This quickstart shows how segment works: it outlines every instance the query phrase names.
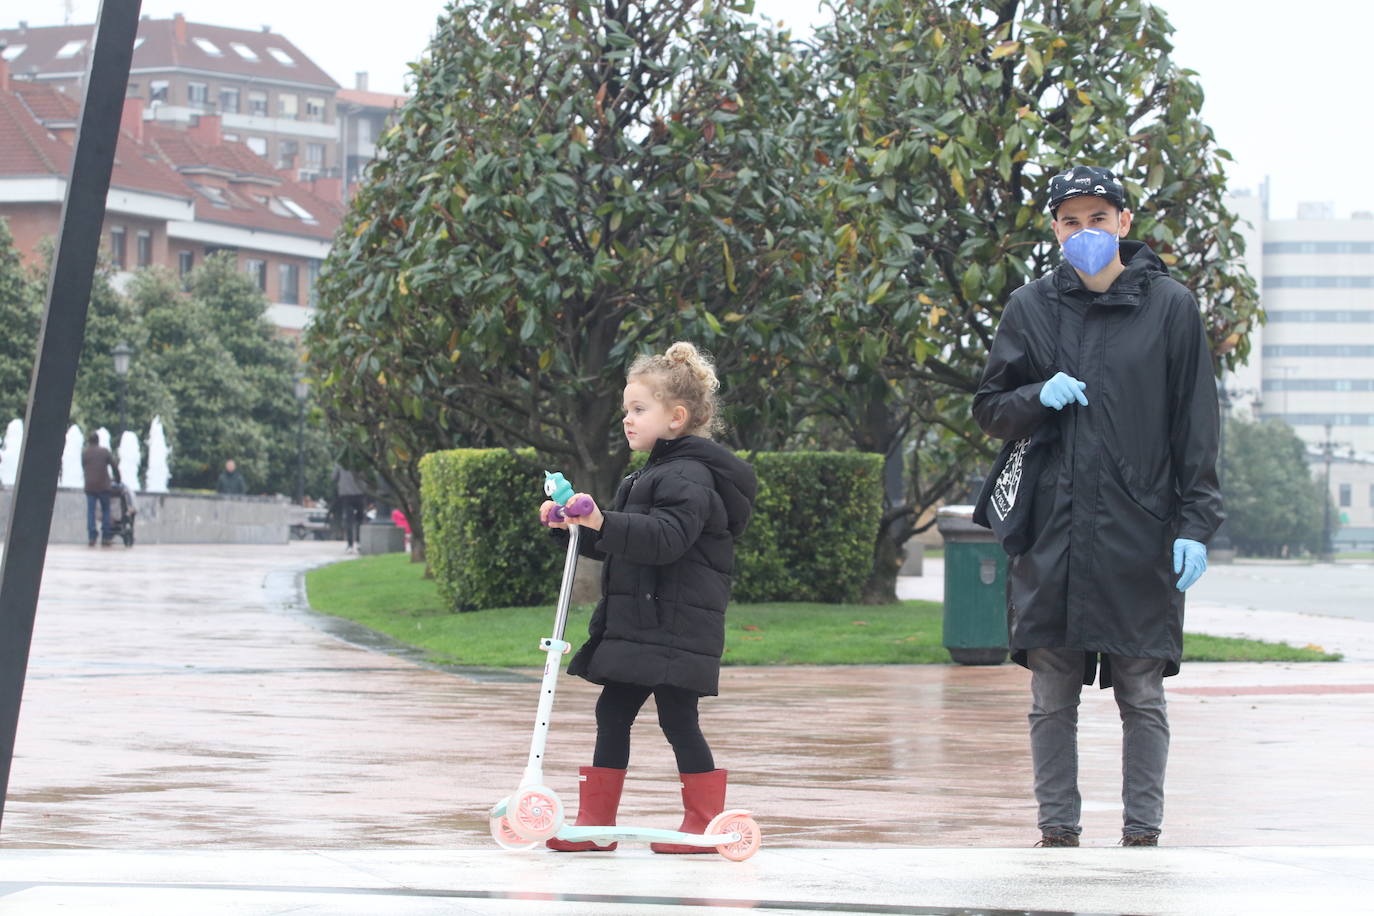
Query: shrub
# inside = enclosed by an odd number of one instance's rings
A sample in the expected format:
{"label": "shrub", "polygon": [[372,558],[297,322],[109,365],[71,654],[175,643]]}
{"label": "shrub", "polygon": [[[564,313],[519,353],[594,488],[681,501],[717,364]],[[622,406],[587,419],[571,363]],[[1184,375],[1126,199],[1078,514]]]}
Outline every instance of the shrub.
{"label": "shrub", "polygon": [[873,568],[874,548],[882,510],[882,455],[854,452],[781,452],[743,454],[753,465],[760,481],[754,516],[737,549],[737,576],[733,593],[734,600],[747,602],[792,601],[844,603],[857,602]]}
{"label": "shrub", "polygon": [[427,537],[428,558],[442,599],[455,611],[552,603],[556,596],[563,553],[538,521],[537,509],[543,498],[543,468],[532,449],[456,449],[428,454],[420,462],[422,515]]}
{"label": "shrub", "polygon": [[[753,465],[760,481],[751,524],[738,545],[734,601],[797,601],[845,603],[857,601],[872,570],[874,545],[882,509],[882,456],[862,453],[812,452],[742,453]],[[429,454],[421,461],[423,518],[428,538],[428,555],[442,598],[457,611],[554,602],[562,554],[539,525],[534,510],[542,499],[543,468],[533,450],[462,449]],[[645,457],[636,454],[630,468],[642,466]]]}

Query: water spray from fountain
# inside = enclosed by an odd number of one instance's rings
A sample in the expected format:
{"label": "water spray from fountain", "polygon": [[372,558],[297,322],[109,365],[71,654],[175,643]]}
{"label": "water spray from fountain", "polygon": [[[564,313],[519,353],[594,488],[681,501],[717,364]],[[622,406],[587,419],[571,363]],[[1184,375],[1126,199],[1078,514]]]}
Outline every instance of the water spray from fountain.
{"label": "water spray from fountain", "polygon": [[12,487],[16,480],[23,439],[23,421],[17,418],[10,421],[6,430],[3,440],[0,444],[0,486]]}
{"label": "water spray from fountain", "polygon": [[167,493],[170,475],[169,462],[171,450],[167,443],[161,419],[155,416],[151,424],[148,443],[148,464],[146,482],[146,493]]}

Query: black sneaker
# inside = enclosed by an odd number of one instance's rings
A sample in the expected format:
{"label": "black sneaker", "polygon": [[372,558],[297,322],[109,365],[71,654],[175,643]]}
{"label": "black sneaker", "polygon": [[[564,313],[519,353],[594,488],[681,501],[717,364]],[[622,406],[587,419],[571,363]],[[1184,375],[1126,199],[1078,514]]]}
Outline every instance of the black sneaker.
{"label": "black sneaker", "polygon": [[1049,848],[1072,847],[1079,847],[1079,836],[1069,831],[1052,831],[1043,833],[1040,841],[1035,844],[1035,848],[1045,847]]}
{"label": "black sneaker", "polygon": [[1123,835],[1119,845],[1124,846],[1157,847],[1160,834],[1157,832],[1153,833],[1149,833],[1130,835]]}

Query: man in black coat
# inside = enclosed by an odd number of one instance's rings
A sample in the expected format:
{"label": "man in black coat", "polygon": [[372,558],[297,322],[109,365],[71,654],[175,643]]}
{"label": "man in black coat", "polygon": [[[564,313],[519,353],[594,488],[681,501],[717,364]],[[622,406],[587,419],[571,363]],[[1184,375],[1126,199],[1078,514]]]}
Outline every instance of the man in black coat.
{"label": "man in black coat", "polygon": [[1047,456],[1038,480],[1021,482],[1030,498],[1030,545],[1010,560],[1008,590],[1009,643],[1014,659],[1032,670],[1031,743],[1042,846],[1078,846],[1081,808],[1077,782],[1077,711],[1081,686],[1095,681],[1113,688],[1123,723],[1123,845],[1157,845],[1163,814],[1163,782],[1170,740],[1162,678],[1178,673],[1182,656],[1183,593],[1206,569],[1206,544],[1223,520],[1216,474],[1219,416],[1210,348],[1196,301],[1143,242],[1122,241],[1132,225],[1121,182],[1107,169],[1079,165],[1050,179],[1049,206],[1066,262],[1013,294],[1003,315],[972,410],[983,431],[1000,439],[1022,439],[1051,423]]}

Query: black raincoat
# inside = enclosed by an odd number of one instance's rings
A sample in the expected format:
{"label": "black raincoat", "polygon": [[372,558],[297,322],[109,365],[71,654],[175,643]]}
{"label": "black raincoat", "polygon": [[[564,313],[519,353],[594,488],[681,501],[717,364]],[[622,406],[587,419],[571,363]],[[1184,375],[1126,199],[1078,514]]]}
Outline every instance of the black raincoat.
{"label": "black raincoat", "polygon": [[[1009,643],[1014,659],[1025,666],[1027,648],[1063,647],[1088,650],[1083,683],[1092,683],[1099,653],[1167,660],[1165,675],[1177,674],[1181,662],[1184,603],[1172,565],[1172,542],[1179,537],[1207,543],[1224,518],[1215,470],[1219,427],[1218,404],[1209,345],[1195,298],[1143,243],[1121,242],[1125,270],[1105,293],[1090,292],[1068,263],[1016,291],[1006,306],[972,409],[983,431],[998,439],[1021,439],[1048,422],[1058,428],[1031,502],[1032,546],[1009,562],[1008,593]],[[1086,383],[1087,407],[1072,404],[1057,412],[1039,403],[1040,387],[1059,370]],[[1110,686],[1110,670],[1104,656],[1100,685]]]}
{"label": "black raincoat", "polygon": [[704,695],[716,695],[725,633],[724,622],[735,564],[734,545],[749,521],[757,488],[756,476],[750,465],[710,439],[694,436],[657,441],[645,466],[622,481],[600,532],[584,529],[578,548],[588,556],[603,560],[602,597],[589,623],[590,638],[569,664],[568,672],[599,684],[612,681],[649,686],[669,685]]}

